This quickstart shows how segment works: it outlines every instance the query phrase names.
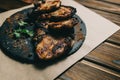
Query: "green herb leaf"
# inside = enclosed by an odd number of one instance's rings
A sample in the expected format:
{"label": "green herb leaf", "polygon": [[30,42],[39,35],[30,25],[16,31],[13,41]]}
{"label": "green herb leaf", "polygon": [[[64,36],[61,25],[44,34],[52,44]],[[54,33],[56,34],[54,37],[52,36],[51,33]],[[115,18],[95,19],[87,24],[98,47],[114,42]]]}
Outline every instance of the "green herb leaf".
{"label": "green herb leaf", "polygon": [[25,29],[22,29],[21,33],[29,33],[29,30]]}
{"label": "green herb leaf", "polygon": [[21,20],[19,22],[18,20],[18,24],[21,26],[24,26],[28,24],[28,23]]}
{"label": "green herb leaf", "polygon": [[20,38],[21,35],[19,34],[21,33],[15,32],[14,33],[14,34],[16,38]]}
{"label": "green herb leaf", "polygon": [[20,28],[16,30],[14,31],[16,32],[21,32],[23,30]]}
{"label": "green herb leaf", "polygon": [[26,29],[22,29],[21,33],[23,33],[29,35],[31,37],[34,35],[33,31],[28,30]]}
{"label": "green herb leaf", "polygon": [[34,36],[34,32],[33,31],[29,31],[27,34],[31,37]]}
{"label": "green herb leaf", "polygon": [[34,32],[27,29],[23,29],[19,28],[20,29],[14,30],[14,34],[16,38],[20,38],[21,37],[21,33],[24,33],[22,35],[26,34],[31,37],[34,36]]}

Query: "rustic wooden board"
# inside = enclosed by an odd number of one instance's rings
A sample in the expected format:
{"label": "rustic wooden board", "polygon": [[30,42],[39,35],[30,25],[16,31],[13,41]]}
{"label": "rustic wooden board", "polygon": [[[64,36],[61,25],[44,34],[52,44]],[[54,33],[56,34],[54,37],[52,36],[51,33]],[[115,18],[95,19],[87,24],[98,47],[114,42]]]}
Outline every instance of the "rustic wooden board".
{"label": "rustic wooden board", "polygon": [[100,0],[103,1],[108,2],[108,3],[120,5],[120,0]]}
{"label": "rustic wooden board", "polygon": [[106,41],[120,46],[120,30],[118,31],[106,40]]}
{"label": "rustic wooden board", "polygon": [[98,68],[101,67],[93,64],[88,63],[90,62],[86,63],[85,61],[80,61],[82,62],[79,62],[66,72],[65,71],[64,75],[62,75],[57,79],[55,80],[119,80],[120,79],[119,75],[118,77],[117,74],[110,74],[114,72],[108,70],[102,71],[105,69],[101,70]]}
{"label": "rustic wooden board", "polygon": [[118,5],[115,5],[103,2],[100,0],[74,0],[77,2],[89,8],[91,8],[103,11],[112,13],[116,14],[120,14],[120,9]]}
{"label": "rustic wooden board", "polygon": [[87,59],[100,64],[104,65],[116,70],[120,71],[120,65],[115,63],[114,64],[114,60],[120,60],[120,46],[119,46],[109,43],[106,42],[102,44],[89,54],[86,56],[85,55],[85,59]]}

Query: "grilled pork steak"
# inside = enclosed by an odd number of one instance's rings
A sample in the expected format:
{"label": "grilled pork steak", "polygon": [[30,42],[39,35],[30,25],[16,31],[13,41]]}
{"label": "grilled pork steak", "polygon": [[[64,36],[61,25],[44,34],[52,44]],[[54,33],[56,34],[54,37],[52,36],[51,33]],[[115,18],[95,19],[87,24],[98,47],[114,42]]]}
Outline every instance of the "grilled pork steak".
{"label": "grilled pork steak", "polygon": [[28,14],[29,20],[30,18],[32,23],[33,22],[38,18],[38,16],[44,13],[46,13],[54,11],[58,9],[58,7],[59,9],[61,5],[61,1],[59,0],[51,0],[53,1],[47,0],[42,1],[41,3],[37,3],[37,2],[33,5],[35,6],[31,12],[29,13]]}
{"label": "grilled pork steak", "polygon": [[62,55],[67,54],[65,53],[71,49],[73,45],[72,46],[73,41],[71,37],[61,37],[57,38],[59,37],[56,38],[50,35],[42,35],[42,40],[38,42],[38,44],[36,46],[36,52],[39,58],[43,60],[47,60],[56,58]]}
{"label": "grilled pork steak", "polygon": [[49,1],[51,0],[46,0],[40,3],[38,3],[38,5],[36,7],[35,11],[39,11],[40,13],[43,12],[48,12],[53,11],[59,8],[61,4],[61,1],[59,0],[55,0]]}
{"label": "grilled pork steak", "polygon": [[45,21],[40,23],[44,28],[48,29],[48,28],[56,30],[60,30],[69,29],[73,28],[75,25],[79,23],[78,19],[74,17],[66,20],[56,22],[50,21]]}
{"label": "grilled pork steak", "polygon": [[70,6],[61,6],[59,9],[50,13],[41,14],[38,19],[41,20],[51,20],[55,21],[62,20],[69,18],[70,18],[76,13],[76,9]]}

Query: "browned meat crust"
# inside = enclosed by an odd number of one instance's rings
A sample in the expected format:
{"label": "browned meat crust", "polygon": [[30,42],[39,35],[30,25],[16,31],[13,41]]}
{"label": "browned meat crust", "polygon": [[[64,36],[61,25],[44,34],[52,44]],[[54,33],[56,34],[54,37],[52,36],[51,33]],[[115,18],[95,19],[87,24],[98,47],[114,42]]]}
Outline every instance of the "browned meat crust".
{"label": "browned meat crust", "polygon": [[70,50],[72,46],[72,39],[69,37],[64,38],[66,37],[61,38],[63,37],[59,38],[56,38],[52,36],[48,35],[43,35],[42,40],[37,44],[36,48],[36,52],[39,58],[43,60],[47,60],[56,58],[64,54],[66,54],[66,52]]}
{"label": "browned meat crust", "polygon": [[47,12],[55,10],[59,8],[61,4],[61,1],[59,0],[55,0],[49,1],[51,0],[45,0],[45,2],[39,3],[37,9],[35,10],[42,12],[40,11],[45,12]]}
{"label": "browned meat crust", "polygon": [[52,12],[60,8],[61,4],[61,1],[59,0],[55,0],[49,1],[51,0],[45,0],[45,2],[41,2],[39,3],[35,2],[37,3],[33,5],[35,6],[31,12],[31,13],[28,14],[29,18],[30,20],[31,18],[31,22],[33,22],[37,19],[39,15],[46,13]]}
{"label": "browned meat crust", "polygon": [[61,6],[59,9],[50,13],[41,14],[38,18],[38,20],[46,20],[46,19],[55,21],[62,20],[69,18],[70,18],[76,13],[76,9],[70,6]]}
{"label": "browned meat crust", "polygon": [[50,21],[46,21],[42,22],[41,23],[42,26],[47,29],[50,28],[56,30],[54,29],[59,30],[68,29],[72,28],[77,24],[79,23],[78,19],[74,17],[72,18],[65,20],[57,22]]}

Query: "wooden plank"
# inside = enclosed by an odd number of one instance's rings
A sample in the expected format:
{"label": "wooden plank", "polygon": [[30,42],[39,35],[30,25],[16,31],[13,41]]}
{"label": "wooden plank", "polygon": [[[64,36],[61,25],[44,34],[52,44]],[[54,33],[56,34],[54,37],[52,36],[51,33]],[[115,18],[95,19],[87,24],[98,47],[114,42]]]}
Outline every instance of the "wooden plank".
{"label": "wooden plank", "polygon": [[110,43],[105,42],[105,43],[102,44],[90,53],[86,56],[85,57],[84,59],[86,59],[90,61],[93,61],[94,62],[102,65],[108,67],[117,71],[120,71],[120,65],[115,63],[114,64],[114,60],[120,60],[120,46],[114,45]]}
{"label": "wooden plank", "polygon": [[120,77],[120,72],[117,72],[113,70],[102,66],[91,62],[89,61],[87,61],[83,59],[81,62],[82,63],[88,65],[92,67],[100,70],[113,75],[119,77]]}
{"label": "wooden plank", "polygon": [[120,0],[100,0],[103,1],[108,2],[112,4],[115,4],[120,5]]}
{"label": "wooden plank", "polygon": [[[98,65],[88,62],[86,64],[86,61],[82,61],[80,62],[79,62],[75,65],[62,75],[58,78],[55,80],[119,80],[120,78],[120,74],[119,73],[115,73],[115,76],[113,73],[115,72],[110,71],[105,68],[101,67]],[[102,68],[104,70],[99,70]]]}
{"label": "wooden plank", "polygon": [[106,40],[106,41],[120,46],[120,30],[118,31]]}
{"label": "wooden plank", "polygon": [[99,10],[108,12],[116,14],[120,14],[120,6],[114,5],[107,3],[103,2],[100,0],[74,0],[81,4],[89,8],[91,8]]}

